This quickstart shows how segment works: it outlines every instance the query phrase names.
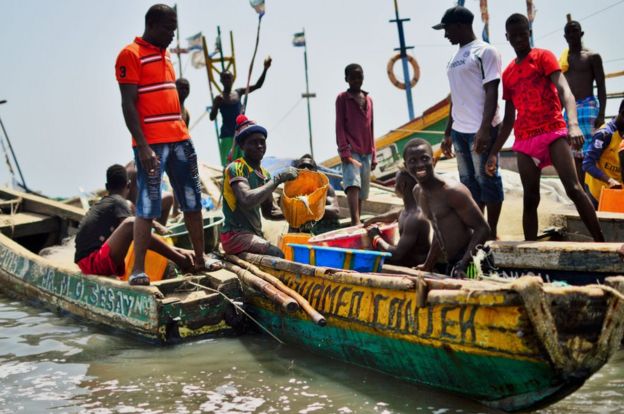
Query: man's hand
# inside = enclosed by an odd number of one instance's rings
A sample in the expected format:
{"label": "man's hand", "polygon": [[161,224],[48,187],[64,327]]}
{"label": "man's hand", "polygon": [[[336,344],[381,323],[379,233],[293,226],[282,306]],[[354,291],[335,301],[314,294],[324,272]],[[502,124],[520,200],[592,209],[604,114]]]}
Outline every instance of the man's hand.
{"label": "man's hand", "polygon": [[157,169],[159,168],[160,162],[157,157],[155,152],[151,148],[148,144],[143,146],[139,145],[137,148],[140,162],[143,169],[149,175],[155,175],[158,173]]}
{"label": "man's hand", "polygon": [[488,158],[486,162],[485,169],[486,174],[490,176],[494,176],[496,172],[497,162],[497,154],[493,154],[488,157]]}
{"label": "man's hand", "polygon": [[568,130],[568,141],[572,148],[577,150],[581,149],[584,142],[584,137],[579,127],[577,126],[571,126]]}
{"label": "man's hand", "polygon": [[490,140],[489,129],[489,125],[486,129],[480,128],[477,132],[474,139],[472,150],[477,154],[481,154],[487,149],[489,138]]}
{"label": "man's hand", "polygon": [[377,236],[381,237],[381,233],[379,227],[375,226],[372,226],[367,229],[367,234],[370,239],[373,240],[374,237]]}
{"label": "man's hand", "polygon": [[604,115],[599,115],[596,119],[594,123],[594,127],[597,129],[601,127],[604,123],[605,122],[604,117]]}
{"label": "man's hand", "polygon": [[159,222],[155,220],[153,220],[153,225],[154,229],[157,234],[162,235],[170,234],[171,232],[169,229],[164,226]]}
{"label": "man's hand", "polygon": [[612,178],[609,178],[608,183],[607,183],[609,188],[622,188],[622,184],[618,181]]}
{"label": "man's hand", "polygon": [[458,262],[457,262],[452,271],[451,277],[456,278],[465,278],[467,277],[466,272],[469,262],[470,261],[463,260],[463,259]]}
{"label": "man's hand", "polygon": [[280,171],[273,176],[273,181],[274,181],[276,185],[278,185],[287,181],[293,180],[296,179],[299,173],[297,169],[293,167],[288,167]]}
{"label": "man's hand", "polygon": [[269,68],[270,67],[272,62],[272,58],[269,56],[267,56],[264,61],[264,68],[265,70]]}
{"label": "man's hand", "polygon": [[371,165],[371,171],[374,171],[376,169],[377,165],[377,163],[376,162],[372,162]]}
{"label": "man's hand", "polygon": [[452,158],[454,155],[452,149],[452,140],[450,136],[451,135],[446,134],[445,135],[440,145],[441,148],[444,154],[447,158]]}

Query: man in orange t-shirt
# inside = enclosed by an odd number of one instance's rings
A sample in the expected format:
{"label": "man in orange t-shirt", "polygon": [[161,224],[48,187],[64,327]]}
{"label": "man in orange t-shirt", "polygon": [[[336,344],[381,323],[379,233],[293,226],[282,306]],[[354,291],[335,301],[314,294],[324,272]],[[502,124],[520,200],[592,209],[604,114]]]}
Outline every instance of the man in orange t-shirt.
{"label": "man in orange t-shirt", "polygon": [[172,41],[177,25],[176,12],[169,6],[158,4],[150,8],[145,17],[145,30],[142,37],[138,37],[121,51],[116,62],[116,75],[121,91],[123,113],[126,124],[133,137],[133,148],[136,162],[138,191],[136,203],[136,219],[134,225],[135,261],[129,284],[146,285],[150,282],[144,271],[146,251],[149,243],[152,220],[161,216],[161,176],[166,171],[181,207],[193,246],[196,271],[205,268],[205,262],[203,257],[204,245],[202,222],[200,185],[196,154],[186,126],[183,120],[175,82],[175,72],[166,48]]}
{"label": "man in orange t-shirt", "polygon": [[[538,218],[537,211],[540,200],[540,186],[541,170],[552,163],[556,170],[569,198],[573,201],[580,216],[595,241],[600,242],[604,239],[593,205],[580,184],[571,151],[570,144],[577,148],[583,144],[583,136],[578,124],[575,100],[562,73],[557,60],[550,51],[530,47],[530,27],[527,17],[520,14],[513,14],[506,20],[506,36],[517,56],[503,72],[503,98],[505,102],[505,115],[498,137],[490,152],[486,166],[486,173],[494,174],[498,153],[510,134],[513,126],[515,141],[512,148],[517,154],[518,168],[523,187],[523,227],[525,240],[536,240],[538,231]],[[567,129],[562,114],[561,102],[564,104],[568,117]]]}

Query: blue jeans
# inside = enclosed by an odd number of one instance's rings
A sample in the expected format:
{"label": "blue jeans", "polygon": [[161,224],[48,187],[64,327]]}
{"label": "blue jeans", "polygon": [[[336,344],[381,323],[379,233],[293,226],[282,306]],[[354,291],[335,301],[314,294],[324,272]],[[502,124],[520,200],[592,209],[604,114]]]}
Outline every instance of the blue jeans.
{"label": "blue jeans", "polygon": [[161,216],[161,184],[163,173],[167,172],[175,196],[179,203],[181,211],[185,212],[200,211],[202,207],[201,202],[201,187],[197,162],[197,158],[192,141],[190,139],[179,142],[149,145],[160,161],[158,170],[149,175],[143,168],[138,157],[138,150],[134,147],[135,160],[137,171],[137,185],[136,216],[143,218],[157,218]]}
{"label": "blue jeans", "polygon": [[462,133],[452,130],[451,134],[454,150],[456,154],[458,170],[461,183],[465,185],[470,191],[474,200],[480,204],[485,204],[498,202],[502,202],[504,198],[504,194],[502,184],[502,180],[497,167],[494,176],[490,176],[485,173],[485,167],[489,152],[498,134],[498,127],[492,127],[490,135],[490,141],[482,154],[477,154],[471,150],[476,134]]}

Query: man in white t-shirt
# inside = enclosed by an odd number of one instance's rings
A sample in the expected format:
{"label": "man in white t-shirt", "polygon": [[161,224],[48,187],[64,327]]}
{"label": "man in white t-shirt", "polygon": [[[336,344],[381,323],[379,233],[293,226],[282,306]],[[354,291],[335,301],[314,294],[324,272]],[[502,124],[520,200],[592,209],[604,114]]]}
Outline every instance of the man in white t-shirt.
{"label": "man in white t-shirt", "polygon": [[441,147],[447,156],[452,156],[451,141],[457,157],[457,164],[461,182],[466,186],[481,209],[487,211],[487,219],[491,230],[490,239],[497,238],[497,225],[504,197],[501,178],[497,167],[496,172],[492,177],[485,173],[485,167],[490,149],[497,137],[498,127],[502,120],[498,108],[498,86],[500,82],[502,66],[500,55],[497,50],[490,45],[476,38],[472,28],[473,15],[466,7],[456,6],[446,11],[440,24],[432,27],[437,30],[444,29],[445,37],[454,45],[459,45],[459,49],[448,64],[447,69],[451,93],[451,111]]}

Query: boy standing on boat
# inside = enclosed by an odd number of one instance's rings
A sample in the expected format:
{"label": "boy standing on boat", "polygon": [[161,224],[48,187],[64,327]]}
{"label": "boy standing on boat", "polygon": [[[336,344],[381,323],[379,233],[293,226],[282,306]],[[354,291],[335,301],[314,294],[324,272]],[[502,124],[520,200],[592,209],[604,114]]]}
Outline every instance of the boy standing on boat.
{"label": "boy standing on boat", "polygon": [[296,178],[298,174],[297,168],[289,167],[272,177],[261,165],[266,149],[267,129],[247,119],[244,115],[239,115],[236,120],[237,125],[235,135],[236,145],[243,150],[244,155],[228,165],[225,170],[223,195],[224,201],[223,206],[224,222],[220,238],[224,251],[229,254],[237,254],[243,252],[263,254],[280,257],[285,257],[280,249],[263,238],[261,218],[261,213],[266,219],[275,220],[283,219],[283,214],[273,201],[273,192],[279,184]]}
{"label": "boy standing on boat", "polygon": [[452,156],[451,143],[455,151],[460,180],[470,191],[474,199],[482,210],[486,209],[488,222],[491,230],[490,239],[496,239],[498,222],[504,197],[502,181],[497,167],[493,175],[485,174],[485,166],[490,149],[496,139],[501,118],[498,106],[498,87],[500,82],[502,66],[500,54],[494,47],[476,38],[472,28],[474,16],[466,7],[458,6],[446,10],[441,22],[432,27],[437,30],[444,29],[444,36],[454,45],[459,45],[459,49],[449,63],[447,69],[451,93],[451,111],[441,147],[447,156]]}
{"label": "boy standing on boat", "polygon": [[415,178],[419,185],[414,190],[414,194],[425,215],[430,221],[434,231],[434,236],[425,263],[419,266],[422,270],[429,271],[437,270],[455,277],[466,277],[466,271],[477,248],[486,241],[490,233],[490,229],[482,212],[472,197],[467,187],[462,184],[435,174],[432,148],[429,142],[419,138],[411,140],[405,147],[403,155],[405,166],[410,175]]}
{"label": "boy standing on boat", "polygon": [[420,191],[414,178],[406,170],[401,170],[396,174],[395,193],[404,200],[404,208],[398,211],[391,211],[366,221],[365,224],[398,222],[400,238],[397,244],[393,245],[385,241],[382,237],[379,227],[373,226],[368,228],[367,233],[372,242],[373,249],[392,253],[392,257],[388,258],[387,263],[403,266],[413,267],[424,263],[430,248],[430,225],[423,213],[414,194]]}
{"label": "boy standing on boat", "polygon": [[[219,111],[223,120],[218,140],[219,150],[222,166],[224,167],[230,162],[238,158],[242,155],[239,148],[235,145],[234,139],[236,124],[236,118],[241,112],[243,103],[242,100],[247,88],[239,88],[232,90],[234,80],[234,76],[230,71],[225,71],[220,74],[220,80],[223,86],[223,92],[215,97],[209,116],[213,122],[216,118]],[[255,84],[249,86],[249,93],[261,88],[265,80],[266,74],[272,62],[271,58],[267,57],[264,62],[264,68],[262,73]]]}
{"label": "boy standing on boat", "polygon": [[[514,128],[515,142],[512,148],[517,154],[518,169],[523,185],[523,227],[525,240],[537,240],[538,222],[537,210],[540,200],[540,184],[541,170],[545,167],[553,164],[557,171],[568,196],[574,203],[581,218],[595,241],[602,242],[604,238],[593,205],[580,184],[570,148],[571,144],[578,146],[582,144],[583,136],[578,126],[575,101],[554,55],[548,50],[532,48],[530,42],[530,31],[528,19],[520,14],[513,14],[506,20],[506,36],[517,56],[508,66],[503,73],[503,98],[506,102],[504,119],[496,142],[490,152],[486,169],[489,175],[494,175],[496,168],[497,154]],[[568,114],[568,122],[567,127],[562,115],[562,101]]]}
{"label": "boy standing on boat", "polygon": [[336,100],[336,135],[338,150],[342,163],[343,182],[349,207],[352,225],[360,225],[360,216],[362,201],[368,198],[370,183],[370,175],[377,165],[375,145],[373,131],[373,104],[368,92],[361,90],[364,76],[362,67],[358,64],[349,64],[345,69],[345,79],[349,85],[349,89],[339,94]]}
{"label": "boy standing on boat", "polygon": [[[74,260],[84,274],[107,276],[120,276],[125,274],[124,260],[133,239],[133,228],[134,220],[127,199],[129,188],[129,181],[125,167],[116,164],[108,168],[106,174],[107,178],[106,187],[109,194],[103,197],[91,207],[81,222],[75,240],[76,251]],[[185,271],[193,268],[192,252],[174,248],[165,243],[159,238],[150,233],[148,243],[149,248],[175,262],[179,267]],[[164,229],[155,222],[157,229]]]}
{"label": "boy standing on boat", "polygon": [[[606,104],[606,92],[604,71],[601,56],[597,53],[585,48],[582,43],[583,32],[580,23],[576,21],[569,21],[564,28],[564,37],[569,46],[560,57],[561,68],[569,85],[570,89],[576,100],[577,115],[579,126],[584,137],[583,147],[573,148],[574,157],[580,181],[584,183],[584,173],[581,167],[583,159],[591,148],[592,142],[592,134],[595,129],[601,127],[604,123]],[[594,81],[596,85],[598,97],[594,96]]]}
{"label": "boy standing on boat", "polygon": [[150,281],[144,271],[146,251],[149,243],[152,221],[161,215],[161,175],[166,171],[185,219],[195,254],[195,263],[197,270],[205,268],[200,186],[196,152],[183,119],[175,82],[175,72],[166,49],[173,39],[177,25],[176,12],[169,6],[158,4],[151,7],[145,15],[145,33],[121,51],[116,61],[116,75],[120,88],[125,122],[132,136],[137,172],[138,193],[136,207],[136,219],[134,224],[135,262],[129,283],[147,285]]}
{"label": "boy standing on boat", "polygon": [[583,162],[583,169],[585,173],[585,183],[593,203],[596,207],[600,198],[600,194],[603,188],[621,188],[622,184],[622,179],[620,157],[623,153],[624,145],[622,141],[624,134],[624,99],[620,105],[618,115],[595,133],[592,138],[592,145],[586,153]]}

